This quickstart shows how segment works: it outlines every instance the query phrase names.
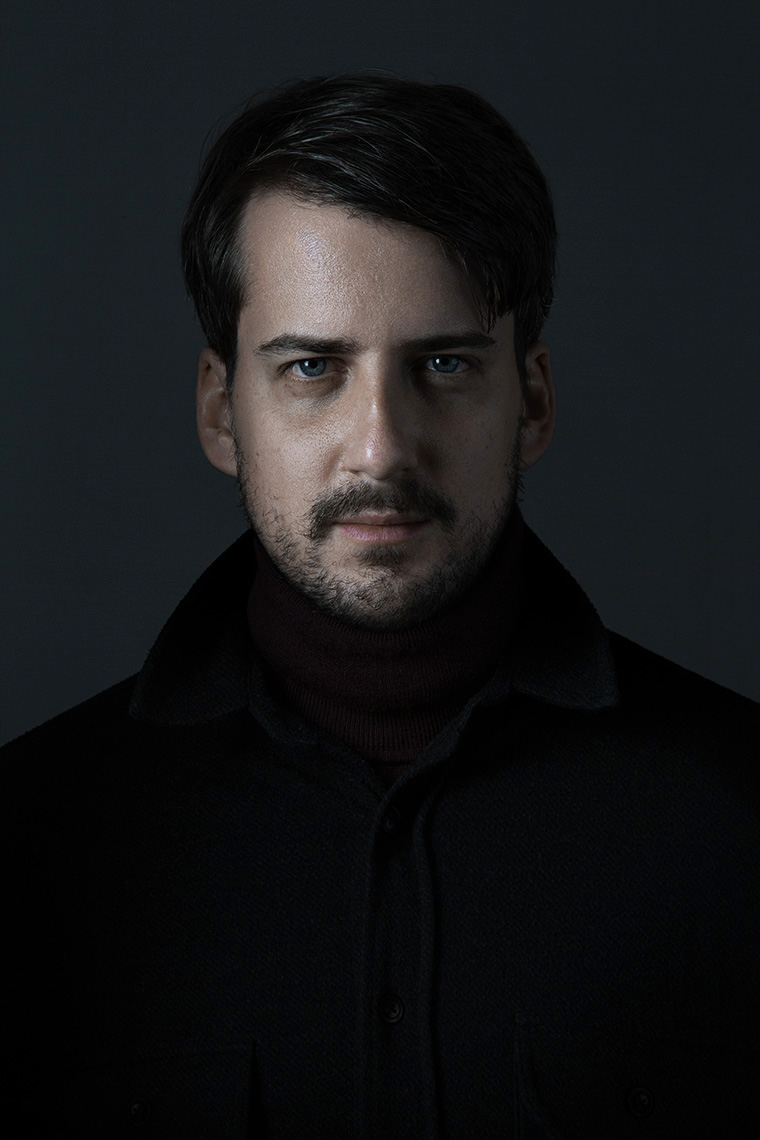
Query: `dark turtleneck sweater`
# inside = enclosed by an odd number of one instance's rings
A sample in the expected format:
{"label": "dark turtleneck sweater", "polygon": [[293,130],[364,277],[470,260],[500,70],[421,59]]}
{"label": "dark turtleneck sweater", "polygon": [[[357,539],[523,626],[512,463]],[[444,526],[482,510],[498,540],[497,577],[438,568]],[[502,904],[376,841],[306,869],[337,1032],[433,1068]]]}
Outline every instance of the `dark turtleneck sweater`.
{"label": "dark turtleneck sweater", "polygon": [[475,583],[455,602],[430,619],[410,629],[392,632],[362,630],[319,612],[282,575],[255,534],[257,568],[247,607],[249,629],[271,685],[281,701],[370,761],[389,786],[410,765],[462,707],[491,677],[503,655],[518,612],[520,555],[525,524],[516,506],[502,536]]}

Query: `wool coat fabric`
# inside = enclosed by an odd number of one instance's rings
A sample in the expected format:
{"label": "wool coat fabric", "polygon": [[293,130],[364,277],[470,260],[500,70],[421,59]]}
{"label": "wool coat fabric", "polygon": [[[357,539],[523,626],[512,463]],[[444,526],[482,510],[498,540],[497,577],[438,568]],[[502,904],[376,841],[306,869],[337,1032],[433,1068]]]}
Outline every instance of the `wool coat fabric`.
{"label": "wool coat fabric", "polygon": [[245,625],[252,535],[244,535],[205,572],[167,622],[141,672],[19,738],[1,750],[10,782],[11,871],[23,908],[12,924],[10,1053],[15,1064],[13,1140],[148,1140],[599,1140],[755,1137],[760,1133],[760,920],[758,802],[758,705],[609,632],[571,576],[528,529],[524,615],[496,672],[390,788],[364,759],[281,704],[271,691]]}

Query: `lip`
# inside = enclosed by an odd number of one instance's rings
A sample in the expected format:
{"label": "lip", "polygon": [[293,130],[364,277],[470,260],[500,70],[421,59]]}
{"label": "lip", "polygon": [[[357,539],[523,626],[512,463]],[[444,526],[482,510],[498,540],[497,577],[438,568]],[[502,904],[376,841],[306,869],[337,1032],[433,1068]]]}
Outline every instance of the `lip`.
{"label": "lip", "polygon": [[336,524],[345,537],[364,543],[399,542],[408,540],[424,529],[430,520],[424,519],[411,519],[400,516],[378,516],[362,515],[348,520],[343,520]]}

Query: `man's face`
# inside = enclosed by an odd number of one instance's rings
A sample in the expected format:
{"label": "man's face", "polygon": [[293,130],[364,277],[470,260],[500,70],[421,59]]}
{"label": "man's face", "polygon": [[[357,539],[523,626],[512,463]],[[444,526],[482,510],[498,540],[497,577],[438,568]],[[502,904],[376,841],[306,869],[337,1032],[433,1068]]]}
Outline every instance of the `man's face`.
{"label": "man's face", "polygon": [[[415,228],[349,216],[344,207],[302,204],[273,191],[254,199],[247,208],[241,230],[247,293],[238,328],[238,360],[231,399],[225,411],[230,457],[220,462],[203,442],[211,462],[237,475],[249,520],[279,571],[321,611],[364,629],[399,630],[418,624],[460,596],[475,579],[502,533],[514,501],[520,458],[521,387],[514,353],[512,317],[503,317],[491,331],[492,345],[467,346],[463,334],[485,334],[466,277],[433,235]],[[265,349],[261,346],[286,334],[299,340],[296,346]],[[347,342],[328,347],[317,342],[326,339]]]}

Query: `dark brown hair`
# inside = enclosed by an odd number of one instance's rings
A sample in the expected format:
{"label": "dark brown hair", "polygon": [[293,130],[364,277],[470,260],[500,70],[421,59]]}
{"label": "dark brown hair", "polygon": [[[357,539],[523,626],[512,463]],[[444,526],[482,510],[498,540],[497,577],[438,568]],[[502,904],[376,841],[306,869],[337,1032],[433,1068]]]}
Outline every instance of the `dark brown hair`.
{"label": "dark brown hair", "polygon": [[258,189],[281,189],[301,201],[343,205],[352,217],[367,215],[406,223],[438,235],[462,266],[478,301],[483,325],[490,331],[497,319],[511,311],[515,318],[515,354],[522,374],[526,348],[537,339],[553,300],[557,235],[550,190],[526,143],[490,103],[465,87],[415,81],[376,69],[303,79],[255,94],[213,145],[203,161],[181,230],[182,268],[207,342],[225,364],[230,382],[236,369],[238,316],[246,300],[238,241],[242,211]]}

